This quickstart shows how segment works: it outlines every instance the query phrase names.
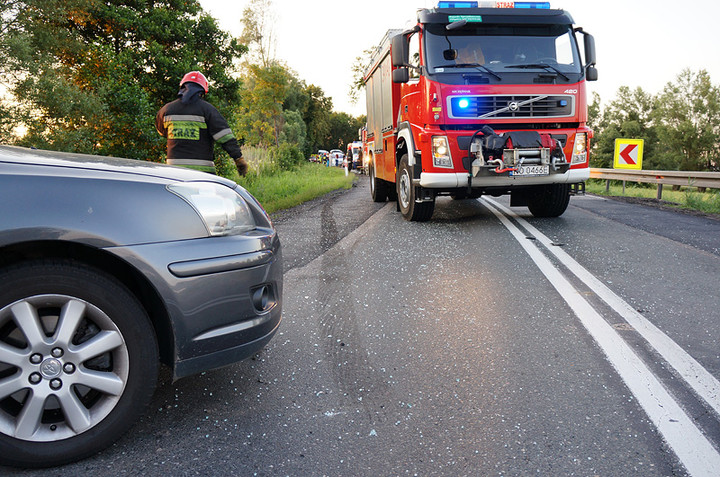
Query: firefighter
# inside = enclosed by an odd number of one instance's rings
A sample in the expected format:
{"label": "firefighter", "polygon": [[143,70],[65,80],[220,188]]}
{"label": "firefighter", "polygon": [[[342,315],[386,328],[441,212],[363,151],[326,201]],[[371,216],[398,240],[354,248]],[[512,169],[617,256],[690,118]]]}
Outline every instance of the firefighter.
{"label": "firefighter", "polygon": [[182,166],[214,174],[216,173],[214,162],[213,144],[216,140],[234,161],[239,174],[243,176],[247,173],[247,163],[243,158],[240,146],[226,120],[214,106],[203,99],[208,90],[208,81],[200,71],[193,71],[184,75],[181,81],[177,99],[163,106],[156,115],[156,130],[167,139],[167,164]]}

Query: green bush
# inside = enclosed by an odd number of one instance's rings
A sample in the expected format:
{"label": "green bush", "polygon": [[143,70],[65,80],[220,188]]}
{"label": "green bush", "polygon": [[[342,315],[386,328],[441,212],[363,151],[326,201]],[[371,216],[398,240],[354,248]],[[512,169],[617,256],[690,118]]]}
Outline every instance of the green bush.
{"label": "green bush", "polygon": [[272,156],[275,162],[281,170],[286,170],[288,171],[293,170],[299,166],[303,161],[304,157],[302,152],[298,146],[288,143],[283,143],[272,150]]}

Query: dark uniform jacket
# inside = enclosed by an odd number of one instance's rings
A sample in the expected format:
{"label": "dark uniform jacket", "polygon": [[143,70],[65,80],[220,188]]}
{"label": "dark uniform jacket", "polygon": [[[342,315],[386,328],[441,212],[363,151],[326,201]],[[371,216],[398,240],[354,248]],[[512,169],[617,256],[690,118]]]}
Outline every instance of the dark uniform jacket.
{"label": "dark uniform jacket", "polygon": [[214,106],[201,98],[197,97],[191,102],[186,104],[179,98],[163,106],[157,114],[156,119],[156,129],[163,136],[167,138],[167,164],[179,165],[214,173],[215,169],[214,165],[213,142],[217,141],[234,160],[242,157],[241,149],[226,120]]}

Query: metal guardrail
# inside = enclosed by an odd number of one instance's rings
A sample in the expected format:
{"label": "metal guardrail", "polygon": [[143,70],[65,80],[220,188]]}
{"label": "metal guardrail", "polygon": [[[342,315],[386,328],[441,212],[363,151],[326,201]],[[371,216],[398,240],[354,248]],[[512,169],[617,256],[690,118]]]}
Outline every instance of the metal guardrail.
{"label": "metal guardrail", "polygon": [[663,185],[667,185],[691,187],[720,189],[720,172],[665,171],[655,170],[627,170],[596,168],[590,168],[590,178],[597,179],[604,179],[608,180],[606,188],[609,188],[609,180],[616,180],[626,182],[650,183],[657,184],[657,199],[661,200]]}

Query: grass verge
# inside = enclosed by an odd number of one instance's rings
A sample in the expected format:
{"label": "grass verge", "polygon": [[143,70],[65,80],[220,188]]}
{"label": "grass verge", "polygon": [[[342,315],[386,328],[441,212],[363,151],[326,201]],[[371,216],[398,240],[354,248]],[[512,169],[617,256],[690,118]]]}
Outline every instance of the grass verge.
{"label": "grass verge", "polygon": [[[663,188],[662,200],[664,205],[684,209],[693,210],[709,214],[720,214],[720,191],[708,188],[706,192],[700,192],[695,188],[682,188],[678,190],[673,190],[669,187]],[[656,199],[657,195],[656,185],[646,185],[627,182],[623,193],[622,181],[610,181],[610,190],[606,192],[606,179],[589,179],[586,184],[586,192],[603,196],[630,197],[652,199]]]}
{"label": "grass verge", "polygon": [[344,168],[328,167],[312,163],[305,163],[290,171],[281,171],[270,174],[249,174],[245,177],[237,179],[238,183],[249,191],[263,206],[268,213],[272,213],[278,210],[290,208],[338,189],[349,189],[356,177],[354,173],[346,176]]}

